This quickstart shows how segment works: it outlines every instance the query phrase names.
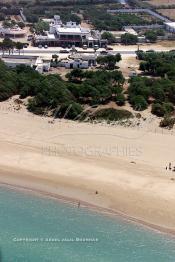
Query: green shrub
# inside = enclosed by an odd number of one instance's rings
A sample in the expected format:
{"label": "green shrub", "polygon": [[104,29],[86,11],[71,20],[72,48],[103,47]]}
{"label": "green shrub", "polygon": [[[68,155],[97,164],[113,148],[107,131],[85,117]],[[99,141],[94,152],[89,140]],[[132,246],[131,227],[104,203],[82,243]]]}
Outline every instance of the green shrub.
{"label": "green shrub", "polygon": [[159,117],[163,117],[165,113],[165,110],[163,106],[159,103],[156,103],[152,105],[151,113],[154,114]]}
{"label": "green shrub", "polygon": [[148,106],[148,104],[144,97],[140,95],[135,95],[137,96],[133,96],[130,101],[134,109],[134,110],[138,111],[142,111],[146,109]]}
{"label": "green shrub", "polygon": [[175,118],[171,117],[165,117],[163,118],[165,119],[161,120],[160,125],[160,127],[171,129],[172,129],[175,123]]}
{"label": "green shrub", "polygon": [[83,112],[83,108],[79,103],[73,102],[71,103],[66,103],[62,105],[61,105],[60,109],[56,114],[55,116],[61,118],[65,118],[73,120],[79,120],[81,117],[81,113]]}
{"label": "green shrub", "polygon": [[171,114],[174,110],[174,107],[172,103],[161,103],[163,104],[158,103],[154,103],[152,106],[152,108],[151,112],[159,117],[163,117],[163,116]]}
{"label": "green shrub", "polygon": [[125,100],[126,100],[124,95],[122,94],[118,94],[116,98],[116,103],[117,105],[122,106],[125,104]]}
{"label": "green shrub", "polygon": [[138,37],[135,35],[128,33],[126,33],[122,35],[121,38],[121,42],[126,45],[135,44],[138,42]]}
{"label": "green shrub", "polygon": [[133,116],[131,112],[127,110],[122,110],[110,108],[106,108],[108,109],[103,109],[96,111],[93,115],[93,119],[101,120],[112,121],[117,121],[119,120],[132,118]]}

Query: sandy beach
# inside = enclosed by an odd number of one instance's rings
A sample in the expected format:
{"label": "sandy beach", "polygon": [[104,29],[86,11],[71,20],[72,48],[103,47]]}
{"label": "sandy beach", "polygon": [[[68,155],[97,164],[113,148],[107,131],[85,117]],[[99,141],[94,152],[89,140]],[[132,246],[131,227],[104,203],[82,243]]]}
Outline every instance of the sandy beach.
{"label": "sandy beach", "polygon": [[91,204],[98,207],[120,212],[128,216],[143,222],[175,232],[175,173],[165,169],[169,162],[172,162],[172,168],[175,164],[175,133],[170,131],[162,133],[149,128],[149,123],[142,128],[133,128],[117,126],[110,126],[99,124],[80,123],[63,120],[56,120],[54,124],[49,123],[49,118],[35,116],[23,110],[19,112],[15,112],[5,103],[1,103],[0,112],[1,123],[0,128],[0,183],[41,191],[51,195],[59,195]]}

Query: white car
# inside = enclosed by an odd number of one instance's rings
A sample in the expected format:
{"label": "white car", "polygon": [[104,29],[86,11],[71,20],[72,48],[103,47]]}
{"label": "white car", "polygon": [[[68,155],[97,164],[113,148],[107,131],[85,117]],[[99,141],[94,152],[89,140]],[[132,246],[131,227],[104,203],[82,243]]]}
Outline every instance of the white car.
{"label": "white car", "polygon": [[99,49],[99,46],[98,45],[94,45],[94,49],[97,50]]}
{"label": "white car", "polygon": [[87,50],[87,45],[83,45],[82,49],[83,48],[85,50]]}

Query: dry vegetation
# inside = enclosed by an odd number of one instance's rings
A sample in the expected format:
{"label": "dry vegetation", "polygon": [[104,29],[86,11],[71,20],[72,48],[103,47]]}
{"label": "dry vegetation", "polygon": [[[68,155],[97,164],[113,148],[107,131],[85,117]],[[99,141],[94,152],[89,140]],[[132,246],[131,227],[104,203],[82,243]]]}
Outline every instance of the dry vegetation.
{"label": "dry vegetation", "polygon": [[170,5],[171,5],[175,4],[175,1],[173,0],[151,0],[146,2],[154,6],[167,5],[165,6]]}
{"label": "dry vegetation", "polygon": [[161,14],[166,16],[171,19],[175,19],[175,9],[158,9],[158,12],[161,13]]}

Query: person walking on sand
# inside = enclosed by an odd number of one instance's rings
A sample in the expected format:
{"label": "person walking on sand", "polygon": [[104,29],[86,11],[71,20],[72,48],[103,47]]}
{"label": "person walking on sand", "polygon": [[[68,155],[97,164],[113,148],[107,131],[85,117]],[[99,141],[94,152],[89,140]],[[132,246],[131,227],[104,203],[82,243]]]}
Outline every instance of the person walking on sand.
{"label": "person walking on sand", "polygon": [[78,208],[80,208],[80,201],[78,201]]}

